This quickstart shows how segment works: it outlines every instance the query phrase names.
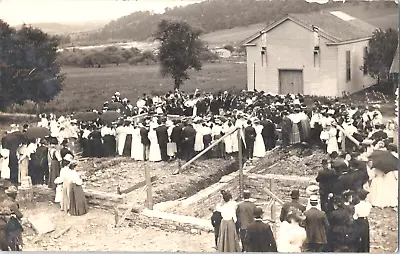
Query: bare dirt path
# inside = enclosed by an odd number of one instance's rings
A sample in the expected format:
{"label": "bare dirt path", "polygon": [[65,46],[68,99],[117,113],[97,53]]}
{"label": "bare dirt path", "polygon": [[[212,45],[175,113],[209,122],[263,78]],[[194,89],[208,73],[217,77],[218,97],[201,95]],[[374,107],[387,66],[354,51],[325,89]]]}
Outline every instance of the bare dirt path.
{"label": "bare dirt path", "polygon": [[[26,216],[43,213],[47,215],[56,226],[56,230],[44,237],[40,242],[34,243],[35,237],[30,230],[26,230],[24,238],[25,245],[24,250],[27,251],[131,251],[146,252],[150,251],[159,252],[213,252],[213,234],[209,233],[195,234],[197,235],[181,232],[166,232],[154,227],[143,228],[127,226],[129,222],[125,222],[120,228],[113,228],[114,217],[111,212],[95,209],[90,209],[89,213],[83,216],[78,217],[74,217],[60,211],[58,206],[54,204],[40,203],[33,209],[23,211]],[[53,238],[69,226],[71,226],[70,230],[59,238],[55,239]]]}

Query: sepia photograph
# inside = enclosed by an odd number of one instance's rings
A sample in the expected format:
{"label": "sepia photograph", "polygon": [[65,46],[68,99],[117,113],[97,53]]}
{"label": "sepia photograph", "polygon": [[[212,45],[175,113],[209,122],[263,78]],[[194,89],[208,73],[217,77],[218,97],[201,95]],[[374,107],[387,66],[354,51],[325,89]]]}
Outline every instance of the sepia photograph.
{"label": "sepia photograph", "polygon": [[292,253],[307,252],[398,253],[398,233],[399,35],[399,7],[396,0],[58,0],[0,0],[0,251],[145,252],[275,252]]}

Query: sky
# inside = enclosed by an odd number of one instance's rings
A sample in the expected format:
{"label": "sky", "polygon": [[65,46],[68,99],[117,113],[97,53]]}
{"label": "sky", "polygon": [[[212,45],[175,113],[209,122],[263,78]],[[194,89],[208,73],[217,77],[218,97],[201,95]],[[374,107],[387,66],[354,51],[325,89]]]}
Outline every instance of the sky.
{"label": "sky", "polygon": [[182,6],[203,1],[201,0],[129,0],[125,1],[121,0],[0,0],[0,18],[11,25],[38,23],[71,23],[92,21],[111,20],[124,16],[136,11],[153,11],[159,13],[163,12],[166,7],[171,8],[177,6]]}

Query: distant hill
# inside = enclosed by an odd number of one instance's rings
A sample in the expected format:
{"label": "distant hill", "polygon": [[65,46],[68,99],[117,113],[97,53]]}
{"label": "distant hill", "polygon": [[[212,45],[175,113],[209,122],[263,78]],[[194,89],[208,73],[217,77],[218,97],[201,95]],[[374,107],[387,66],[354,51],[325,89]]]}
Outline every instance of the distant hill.
{"label": "distant hill", "polygon": [[[352,16],[384,30],[390,28],[397,29],[399,16],[397,10],[397,6],[384,7],[384,4],[380,3],[368,3],[370,4],[365,3],[356,4],[350,3],[341,4],[336,7],[327,7],[322,10],[327,11],[342,11]],[[258,23],[249,26],[220,30],[202,35],[202,39],[210,45],[236,44],[244,39],[249,37],[267,26],[265,23]],[[375,7],[379,6],[379,8]]]}
{"label": "distant hill", "polygon": [[[51,34],[65,35],[67,34],[83,32],[88,31],[98,30],[103,28],[109,21],[91,21],[91,22],[69,23],[37,23],[27,24],[41,29],[45,32]],[[14,27],[18,27],[20,26],[16,26]]]}
{"label": "distant hill", "polygon": [[348,2],[344,3],[338,2],[330,2],[323,5],[297,0],[276,0],[272,1],[248,0],[209,0],[203,2],[166,10],[164,14],[152,14],[149,12],[135,12],[111,22],[98,32],[89,33],[84,36],[80,36],[80,40],[84,41],[101,42],[130,40],[128,41],[143,41],[149,39],[156,29],[159,22],[163,19],[178,19],[187,21],[191,25],[202,28],[205,34],[202,38],[211,44],[234,43],[239,41],[289,13],[305,13],[314,11],[339,10],[348,13],[348,14],[382,28],[392,27],[397,28],[398,24],[398,6],[393,2]]}

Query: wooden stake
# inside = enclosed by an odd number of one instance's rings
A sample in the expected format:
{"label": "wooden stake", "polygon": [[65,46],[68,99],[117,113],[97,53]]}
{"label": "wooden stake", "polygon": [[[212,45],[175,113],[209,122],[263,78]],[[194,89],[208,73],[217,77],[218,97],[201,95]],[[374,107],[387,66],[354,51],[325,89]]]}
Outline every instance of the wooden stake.
{"label": "wooden stake", "polygon": [[[271,220],[275,222],[276,222],[276,211],[275,200],[274,203],[271,207]],[[275,181],[274,179],[270,179],[270,189],[271,193],[273,193],[275,189]],[[276,223],[275,223],[271,226],[273,227],[273,231],[276,238],[277,229],[276,226]]]}
{"label": "wooden stake", "polygon": [[239,171],[239,175],[240,193],[240,197],[243,198],[244,187],[243,166],[243,159],[242,142],[241,133],[241,129],[238,128],[237,130],[238,146],[238,157]]}
{"label": "wooden stake", "polygon": [[147,189],[147,205],[148,209],[152,210],[153,209],[153,205],[152,188],[151,175],[150,170],[152,170],[148,167],[147,166],[145,170],[145,174]]}
{"label": "wooden stake", "polygon": [[346,151],[345,146],[346,148],[346,137],[342,132],[342,140],[341,144],[342,152],[345,153]]}

